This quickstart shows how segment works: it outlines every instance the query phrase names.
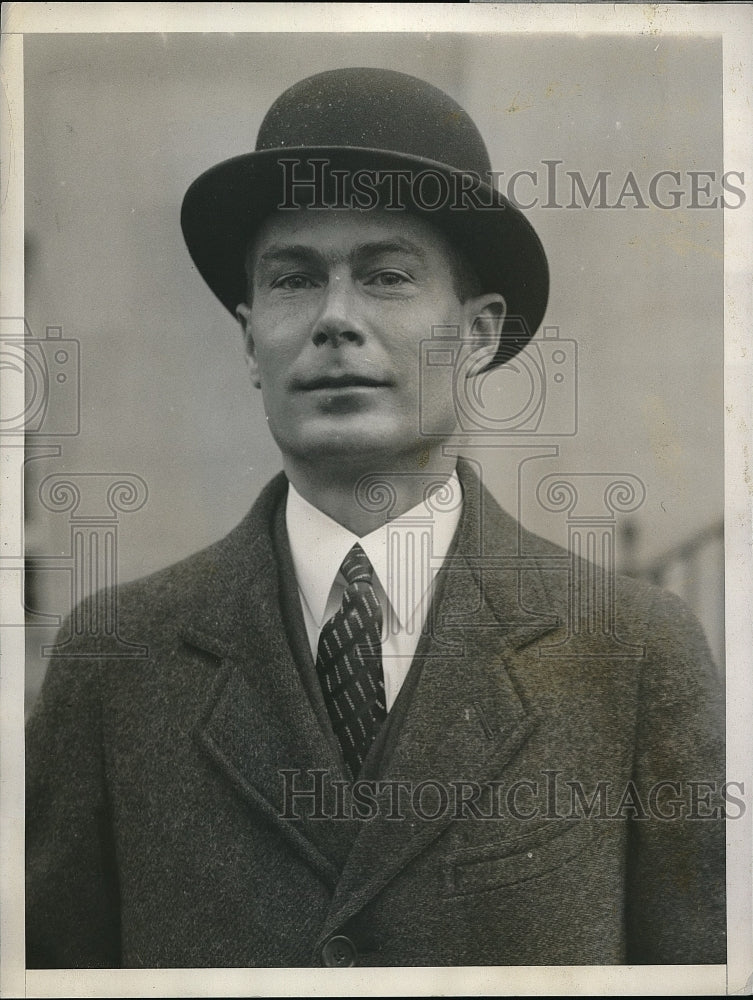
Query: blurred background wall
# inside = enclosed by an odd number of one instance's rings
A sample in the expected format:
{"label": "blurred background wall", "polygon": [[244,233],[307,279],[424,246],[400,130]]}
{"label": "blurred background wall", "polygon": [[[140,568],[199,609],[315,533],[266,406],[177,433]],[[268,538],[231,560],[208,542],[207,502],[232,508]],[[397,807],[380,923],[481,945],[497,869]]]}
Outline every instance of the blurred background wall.
{"label": "blurred background wall", "polygon": [[[619,568],[656,579],[685,596],[701,617],[718,663],[723,660],[723,273],[721,208],[701,207],[722,193],[721,43],[710,38],[415,34],[175,35],[34,35],[24,38],[27,321],[35,339],[74,341],[80,353],[79,373],[68,368],[67,392],[74,376],[81,419],[76,434],[29,437],[26,498],[30,627],[27,660],[27,695],[33,701],[46,665],[41,646],[53,641],[55,629],[37,614],[65,615],[71,604],[70,517],[39,502],[39,485],[58,472],[135,474],[148,490],[141,509],[118,515],[118,580],[130,580],[173,562],[222,536],[239,520],[281,462],[265,424],[261,400],[246,378],[240,333],[195,272],[180,235],[179,208],[185,189],[199,173],[219,160],[250,150],[265,110],[286,87],[311,73],[346,65],[382,66],[412,73],[444,89],[468,109],[485,138],[503,190],[515,171],[534,171],[518,180],[516,191],[536,229],[549,255],[553,289],[544,325],[568,343],[566,397],[550,397],[542,434],[483,441],[471,453],[499,501],[533,530],[564,544],[568,539],[567,518],[537,501],[535,483],[554,472],[631,475],[646,489],[640,507],[615,519]],[[484,406],[505,415],[524,405],[528,373],[519,368],[501,372],[484,386]],[[640,197],[625,195],[618,209],[572,197],[570,172],[579,174],[588,189],[607,170],[607,203],[615,204],[631,171]],[[665,176],[657,191],[667,203],[672,188],[683,193],[681,206],[662,210],[647,197],[651,179],[662,170],[681,172],[679,184]],[[547,433],[577,412],[577,433],[559,437]],[[57,351],[45,351],[54,394]],[[714,180],[699,178],[694,199],[691,171],[710,172]],[[541,341],[545,365],[554,348]]]}

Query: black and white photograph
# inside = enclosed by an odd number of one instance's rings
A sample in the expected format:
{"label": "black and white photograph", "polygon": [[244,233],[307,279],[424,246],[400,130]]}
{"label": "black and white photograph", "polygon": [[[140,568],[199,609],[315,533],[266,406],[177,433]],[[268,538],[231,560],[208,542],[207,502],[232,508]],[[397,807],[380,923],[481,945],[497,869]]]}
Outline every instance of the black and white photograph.
{"label": "black and white photograph", "polygon": [[3,745],[2,960],[7,996],[355,995],[741,993],[753,972],[751,936],[751,307],[750,5],[374,4],[238,5],[11,4],[4,14],[1,344]]}

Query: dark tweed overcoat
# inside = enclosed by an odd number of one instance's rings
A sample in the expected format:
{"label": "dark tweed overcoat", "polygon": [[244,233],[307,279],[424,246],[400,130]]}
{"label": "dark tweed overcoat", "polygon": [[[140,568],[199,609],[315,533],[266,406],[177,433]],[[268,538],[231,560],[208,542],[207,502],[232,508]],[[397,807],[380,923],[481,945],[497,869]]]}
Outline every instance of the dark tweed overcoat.
{"label": "dark tweed overcoat", "polygon": [[[432,609],[431,635],[423,637],[411,672],[363,773],[370,782],[355,808],[331,730],[305,637],[284,531],[285,478],[272,481],[245,520],[222,541],[173,567],[120,590],[117,627],[122,637],[148,648],[146,658],[110,658],[84,636],[75,656],[53,660],[28,728],[27,941],[29,967],[225,967],[322,965],[349,961],[375,966],[652,963],[720,963],[725,961],[724,828],[716,802],[723,778],[721,692],[704,639],[696,621],[676,598],[632,579],[615,581],[615,629],[609,628],[610,585],[559,548],[522,530],[462,465],[465,512]],[[597,580],[589,603],[579,583]]]}

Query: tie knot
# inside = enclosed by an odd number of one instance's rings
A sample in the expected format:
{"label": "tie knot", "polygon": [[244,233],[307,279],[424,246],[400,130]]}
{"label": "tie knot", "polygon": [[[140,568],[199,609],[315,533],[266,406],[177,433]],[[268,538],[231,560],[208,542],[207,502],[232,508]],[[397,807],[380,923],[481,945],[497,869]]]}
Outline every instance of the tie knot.
{"label": "tie knot", "polygon": [[341,571],[347,582],[350,585],[360,582],[371,583],[374,571],[369,559],[360,544],[356,543],[347,554],[341,566]]}

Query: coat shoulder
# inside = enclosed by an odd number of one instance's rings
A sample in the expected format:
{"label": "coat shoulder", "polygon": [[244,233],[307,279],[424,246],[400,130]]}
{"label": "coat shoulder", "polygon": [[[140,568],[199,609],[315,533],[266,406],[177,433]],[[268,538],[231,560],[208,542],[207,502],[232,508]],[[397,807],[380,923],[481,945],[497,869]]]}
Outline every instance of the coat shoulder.
{"label": "coat shoulder", "polygon": [[[202,617],[209,607],[219,607],[230,602],[244,582],[261,576],[268,577],[274,570],[274,552],[272,538],[272,522],[279,503],[286,493],[286,479],[280,474],[267,484],[246,516],[224,537],[176,562],[141,578],[118,585],[111,596],[99,590],[83,600],[73,611],[71,618],[88,621],[110,600],[118,634],[128,641],[153,642],[157,636],[171,633],[177,628]],[[80,649],[92,653],[98,652],[99,639],[96,634],[84,635],[76,642]],[[63,632],[70,630],[70,623],[65,623]]]}
{"label": "coat shoulder", "polygon": [[[580,622],[580,626],[586,626],[588,618],[601,622],[598,632],[612,632],[626,643],[644,647],[649,658],[678,661],[689,656],[712,662],[704,632],[694,613],[679,596],[646,580],[617,572],[615,565],[600,564],[575,554],[564,546],[528,530],[514,517],[502,508],[485,488],[481,486],[480,494],[484,511],[484,550],[508,558],[512,555],[520,559],[520,574],[538,574],[550,605],[563,622]],[[583,635],[588,636],[593,630],[591,626],[578,628]]]}

